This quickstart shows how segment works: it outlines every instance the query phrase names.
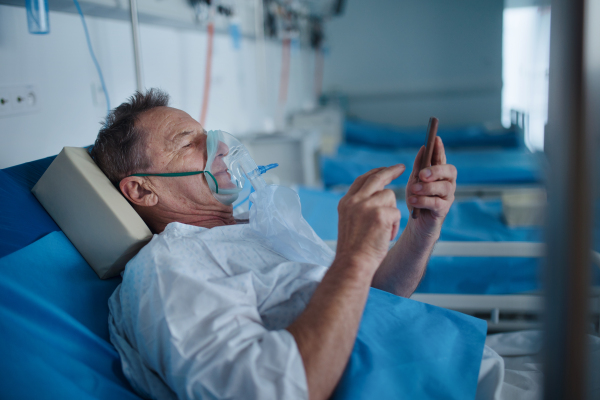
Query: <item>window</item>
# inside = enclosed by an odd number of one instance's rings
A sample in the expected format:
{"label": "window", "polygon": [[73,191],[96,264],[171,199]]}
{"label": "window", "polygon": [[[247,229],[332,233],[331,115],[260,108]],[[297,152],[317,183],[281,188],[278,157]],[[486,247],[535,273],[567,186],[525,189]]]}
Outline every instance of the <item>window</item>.
{"label": "window", "polygon": [[544,137],[544,128],[547,121],[550,29],[550,6],[540,7],[528,7],[506,8],[504,12],[503,33],[503,80],[502,103],[502,122],[504,126],[509,126],[511,121],[510,110],[517,110],[528,115],[525,142],[532,151],[543,151]]}

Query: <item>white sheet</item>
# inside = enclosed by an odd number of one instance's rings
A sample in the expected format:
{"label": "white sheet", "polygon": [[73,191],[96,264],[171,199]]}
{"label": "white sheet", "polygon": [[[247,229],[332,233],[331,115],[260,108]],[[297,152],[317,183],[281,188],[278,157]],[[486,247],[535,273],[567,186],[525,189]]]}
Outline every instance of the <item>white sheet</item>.
{"label": "white sheet", "polygon": [[[476,400],[537,400],[542,398],[543,391],[542,336],[543,332],[539,330],[529,330],[491,335],[487,337],[479,380]],[[590,348],[590,365],[591,399],[600,399],[600,380],[595,377],[600,376],[600,338],[593,336],[588,336]]]}

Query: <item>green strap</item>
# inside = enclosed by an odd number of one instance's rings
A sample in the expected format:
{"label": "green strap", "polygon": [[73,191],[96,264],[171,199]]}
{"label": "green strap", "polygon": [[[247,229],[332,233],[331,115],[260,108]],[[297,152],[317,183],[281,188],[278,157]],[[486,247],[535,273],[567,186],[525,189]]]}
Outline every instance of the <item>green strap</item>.
{"label": "green strap", "polygon": [[139,173],[130,175],[128,176],[145,177],[149,176],[170,177],[177,177],[197,175],[203,173],[207,173],[212,179],[213,180],[216,187],[216,192],[218,195],[218,185],[217,181],[213,175],[208,171],[190,171],[192,172],[169,173],[154,174],[148,173]]}

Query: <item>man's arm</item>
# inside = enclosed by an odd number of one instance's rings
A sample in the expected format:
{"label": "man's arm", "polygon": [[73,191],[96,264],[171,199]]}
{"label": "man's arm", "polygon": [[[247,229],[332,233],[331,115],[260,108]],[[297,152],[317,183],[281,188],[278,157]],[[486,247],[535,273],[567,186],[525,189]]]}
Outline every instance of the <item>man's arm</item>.
{"label": "man's arm", "polygon": [[372,170],[356,180],[338,206],[339,214],[338,241],[336,258],[302,314],[286,329],[293,335],[302,358],[306,373],[309,393],[311,400],[326,399],[330,397],[343,372],[353,347],[373,276],[381,262],[387,253],[390,239],[394,237],[399,225],[400,213],[396,206],[394,193],[383,188],[404,171],[404,165]]}
{"label": "man's arm", "polygon": [[[421,148],[415,159],[412,172],[407,185],[406,193],[408,208],[416,207],[421,209],[420,216],[416,219],[410,217],[406,228],[397,242],[382,262],[373,279],[373,287],[404,297],[410,297],[418,285],[424,273],[435,244],[439,238],[443,222],[454,200],[457,172],[455,167],[446,163],[445,151],[441,138],[437,137],[432,158],[432,166],[419,172],[419,159],[425,151],[425,147]],[[416,179],[417,173],[420,181]]]}

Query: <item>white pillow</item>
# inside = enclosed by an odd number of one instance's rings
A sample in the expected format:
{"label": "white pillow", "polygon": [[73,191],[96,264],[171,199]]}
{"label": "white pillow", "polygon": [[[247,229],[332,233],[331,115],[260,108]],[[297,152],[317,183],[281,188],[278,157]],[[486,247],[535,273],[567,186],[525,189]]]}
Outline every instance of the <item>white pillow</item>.
{"label": "white pillow", "polygon": [[31,191],[101,279],[106,279],[117,275],[124,269],[125,265],[152,237],[152,233],[140,217],[94,162],[85,148],[65,147],[49,167]]}

